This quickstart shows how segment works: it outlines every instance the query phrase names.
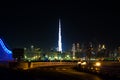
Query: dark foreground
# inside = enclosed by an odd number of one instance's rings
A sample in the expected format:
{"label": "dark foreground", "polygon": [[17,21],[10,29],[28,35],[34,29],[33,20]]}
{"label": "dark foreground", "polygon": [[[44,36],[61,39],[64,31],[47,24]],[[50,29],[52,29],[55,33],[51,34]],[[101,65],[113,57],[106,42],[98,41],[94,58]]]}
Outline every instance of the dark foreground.
{"label": "dark foreground", "polygon": [[27,70],[15,70],[4,68],[0,68],[0,80],[120,80],[120,79],[115,78],[112,76],[113,77],[108,76],[105,76],[93,74],[89,73],[79,72],[73,69],[73,66],[53,66],[49,67],[40,67],[35,69]]}

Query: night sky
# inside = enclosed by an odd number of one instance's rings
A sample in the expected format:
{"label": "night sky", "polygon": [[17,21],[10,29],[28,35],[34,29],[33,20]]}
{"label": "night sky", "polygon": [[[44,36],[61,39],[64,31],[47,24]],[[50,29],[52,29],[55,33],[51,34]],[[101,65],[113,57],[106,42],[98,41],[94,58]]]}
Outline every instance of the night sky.
{"label": "night sky", "polygon": [[118,46],[120,43],[120,28],[119,30],[120,22],[120,14],[119,9],[117,3],[115,6],[114,3],[110,0],[105,2],[104,0],[97,1],[85,0],[79,0],[79,2],[71,1],[73,0],[65,1],[50,1],[52,0],[46,1],[47,0],[41,1],[41,0],[38,2],[33,0],[33,2],[31,1],[17,2],[5,2],[1,3],[0,10],[0,35],[5,41],[8,45],[8,46],[12,48],[21,47],[31,47],[29,46],[33,45],[36,47],[45,48],[43,49],[48,48],[48,49],[57,47],[58,33],[58,22],[59,18],[61,19],[62,29],[62,38],[64,51],[65,49],[69,49],[72,47],[72,43],[76,43],[78,42],[80,43],[92,41],[97,41],[101,43]]}

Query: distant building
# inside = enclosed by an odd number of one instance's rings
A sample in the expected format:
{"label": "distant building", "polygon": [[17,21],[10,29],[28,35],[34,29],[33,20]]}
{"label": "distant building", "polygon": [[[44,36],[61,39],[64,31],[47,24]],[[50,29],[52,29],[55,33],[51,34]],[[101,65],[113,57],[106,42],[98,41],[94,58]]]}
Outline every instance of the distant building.
{"label": "distant building", "polygon": [[27,48],[29,49],[25,48],[24,49],[24,60],[33,61],[42,59],[41,58],[41,49],[39,48],[34,48],[33,44],[30,48],[31,49]]}

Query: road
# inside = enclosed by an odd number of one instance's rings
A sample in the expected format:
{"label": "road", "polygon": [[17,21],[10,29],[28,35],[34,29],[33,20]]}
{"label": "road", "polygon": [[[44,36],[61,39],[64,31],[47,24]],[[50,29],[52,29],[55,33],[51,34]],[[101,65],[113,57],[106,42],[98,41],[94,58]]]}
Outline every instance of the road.
{"label": "road", "polygon": [[1,75],[0,79],[3,80],[9,80],[7,79],[14,80],[118,80],[120,79],[116,79],[104,76],[105,77],[101,76],[100,76],[93,74],[81,72],[79,72],[73,69],[73,66],[53,66],[49,67],[41,67],[33,69],[27,70],[22,71],[24,70],[18,70],[4,69],[0,69],[0,73]]}

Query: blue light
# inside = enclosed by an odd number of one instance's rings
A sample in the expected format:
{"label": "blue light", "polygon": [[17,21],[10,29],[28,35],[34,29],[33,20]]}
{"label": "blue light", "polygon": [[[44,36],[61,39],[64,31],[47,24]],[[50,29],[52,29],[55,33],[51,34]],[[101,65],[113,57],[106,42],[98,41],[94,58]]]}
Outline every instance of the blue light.
{"label": "blue light", "polygon": [[0,44],[5,52],[8,54],[12,54],[12,51],[8,50],[4,44],[1,38],[0,40]]}

